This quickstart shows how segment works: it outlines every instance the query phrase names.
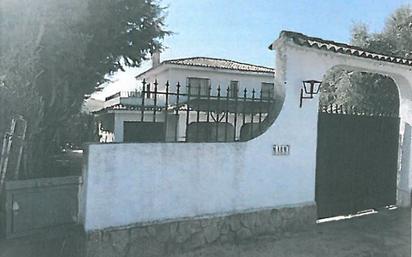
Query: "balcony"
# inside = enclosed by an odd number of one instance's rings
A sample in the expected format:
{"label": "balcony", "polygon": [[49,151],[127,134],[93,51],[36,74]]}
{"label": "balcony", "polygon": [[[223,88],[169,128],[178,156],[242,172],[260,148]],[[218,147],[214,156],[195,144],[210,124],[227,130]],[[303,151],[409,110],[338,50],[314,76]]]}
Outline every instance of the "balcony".
{"label": "balcony", "polygon": [[[142,91],[126,91],[118,92],[106,98],[105,107],[100,114],[115,115],[118,111],[123,112],[124,132],[123,140],[133,142],[159,141],[176,142],[223,142],[246,141],[263,133],[272,121],[272,112],[274,108],[275,100],[273,96],[273,91],[257,91],[253,89],[245,89],[239,92],[232,92],[229,87],[223,90],[219,85],[212,89],[194,92],[189,85],[184,87],[179,84],[171,86],[167,83],[161,87],[154,83],[154,88],[145,84]],[[147,135],[157,134],[161,136],[152,138]],[[130,115],[127,121],[124,115]],[[112,123],[116,121],[111,117]],[[106,128],[114,126],[106,126]]]}

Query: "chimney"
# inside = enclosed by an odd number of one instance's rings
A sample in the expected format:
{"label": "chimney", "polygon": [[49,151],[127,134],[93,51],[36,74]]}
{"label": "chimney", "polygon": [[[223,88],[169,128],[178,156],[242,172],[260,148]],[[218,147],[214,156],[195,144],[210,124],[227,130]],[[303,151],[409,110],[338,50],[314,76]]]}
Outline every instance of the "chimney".
{"label": "chimney", "polygon": [[159,64],[160,66],[160,51],[158,50],[156,50],[152,53],[151,58],[152,62],[152,66],[153,68],[158,66]]}

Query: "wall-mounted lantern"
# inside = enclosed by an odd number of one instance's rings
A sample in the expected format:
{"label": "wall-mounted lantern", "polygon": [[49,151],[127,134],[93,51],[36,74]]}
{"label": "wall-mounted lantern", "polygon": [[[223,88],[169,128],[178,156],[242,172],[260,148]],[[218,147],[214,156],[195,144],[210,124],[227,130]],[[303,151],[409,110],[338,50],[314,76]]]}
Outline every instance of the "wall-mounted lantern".
{"label": "wall-mounted lantern", "polygon": [[321,81],[313,80],[307,80],[303,81],[303,88],[301,89],[300,100],[300,109],[302,106],[303,99],[313,99],[313,97],[314,95],[319,93],[320,87],[322,82]]}

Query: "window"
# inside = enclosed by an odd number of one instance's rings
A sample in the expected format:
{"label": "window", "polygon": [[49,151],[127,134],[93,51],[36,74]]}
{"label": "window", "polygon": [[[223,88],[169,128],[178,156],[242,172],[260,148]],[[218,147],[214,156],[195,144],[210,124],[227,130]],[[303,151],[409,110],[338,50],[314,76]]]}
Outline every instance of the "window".
{"label": "window", "polygon": [[274,83],[270,83],[262,82],[261,86],[261,90],[262,98],[265,99],[273,98],[274,96]]}
{"label": "window", "polygon": [[150,84],[149,82],[147,85],[146,83],[146,98],[150,98],[151,97],[151,93]]}
{"label": "window", "polygon": [[188,85],[190,85],[190,93],[189,91],[190,96],[196,96],[198,95],[202,96],[206,96],[209,94],[210,80],[206,78],[188,78]]}
{"label": "window", "polygon": [[239,82],[237,81],[232,81],[230,82],[229,95],[230,97],[234,98],[238,97],[239,86]]}

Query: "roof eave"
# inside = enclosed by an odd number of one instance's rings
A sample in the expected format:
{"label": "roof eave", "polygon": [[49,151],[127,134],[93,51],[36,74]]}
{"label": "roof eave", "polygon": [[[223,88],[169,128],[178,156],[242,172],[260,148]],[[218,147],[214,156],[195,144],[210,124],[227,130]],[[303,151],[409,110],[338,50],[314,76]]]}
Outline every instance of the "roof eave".
{"label": "roof eave", "polygon": [[412,66],[412,60],[404,58],[373,51],[344,43],[337,42],[320,38],[308,36],[301,33],[290,31],[282,31],[278,40],[274,41],[276,42],[270,46],[271,50],[278,46],[279,42],[282,42],[282,40],[288,40],[296,46],[320,50],[320,51],[324,51],[336,53],[358,57],[372,60],[376,60],[385,62],[408,66]]}
{"label": "roof eave", "polygon": [[160,70],[158,71],[162,71],[162,70],[167,67],[165,67],[167,63],[162,62],[162,63],[154,67],[152,67],[145,71],[141,73],[136,76],[135,75],[135,79],[140,80],[138,79],[143,79],[145,75],[154,71],[158,69]]}
{"label": "roof eave", "polygon": [[205,71],[205,70],[210,71],[217,71],[229,73],[237,73],[260,74],[264,74],[268,75],[275,74],[276,70],[270,71],[260,71],[246,70],[234,69],[218,67],[214,67],[198,65],[174,64],[176,63],[172,64],[168,64],[171,68],[184,69],[193,69]]}

